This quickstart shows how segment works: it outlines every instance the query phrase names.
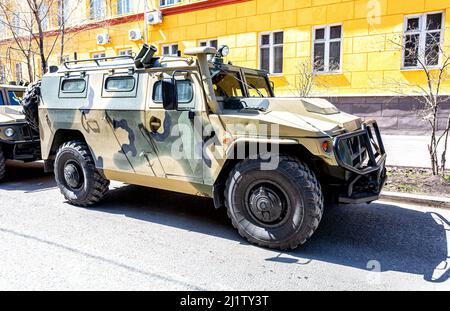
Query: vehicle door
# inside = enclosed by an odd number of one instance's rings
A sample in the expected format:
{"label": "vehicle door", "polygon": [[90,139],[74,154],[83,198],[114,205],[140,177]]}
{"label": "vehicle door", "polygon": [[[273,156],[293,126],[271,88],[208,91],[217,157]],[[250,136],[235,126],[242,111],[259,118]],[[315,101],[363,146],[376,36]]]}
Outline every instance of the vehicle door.
{"label": "vehicle door", "polygon": [[147,80],[145,75],[124,71],[126,72],[120,72],[104,74],[103,79],[102,99],[105,107],[105,119],[109,124],[113,132],[120,149],[113,159],[117,166],[123,165],[123,154],[135,173],[142,175],[155,176],[161,174],[148,164],[148,154],[154,153],[153,147],[149,143],[144,131],[145,111],[145,97]]}
{"label": "vehicle door", "polygon": [[161,73],[149,74],[148,92],[147,99],[146,126],[147,132],[157,154],[157,158],[152,159],[155,163],[160,165],[163,169],[165,177],[170,178],[198,183],[203,183],[203,148],[202,127],[205,107],[203,92],[196,74],[189,71],[181,71],[175,74],[177,95],[178,99],[178,106],[176,110],[165,110],[163,106],[162,93],[162,81],[163,77],[171,77],[172,73]]}

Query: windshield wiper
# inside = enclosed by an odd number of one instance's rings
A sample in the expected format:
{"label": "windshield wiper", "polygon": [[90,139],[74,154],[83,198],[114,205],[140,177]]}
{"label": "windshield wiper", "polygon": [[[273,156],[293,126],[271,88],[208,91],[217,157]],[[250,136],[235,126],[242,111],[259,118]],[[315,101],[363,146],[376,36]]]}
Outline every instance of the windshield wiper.
{"label": "windshield wiper", "polygon": [[264,98],[265,97],[259,89],[254,86],[250,84],[247,84],[247,85],[255,90],[256,90],[256,91],[260,97]]}

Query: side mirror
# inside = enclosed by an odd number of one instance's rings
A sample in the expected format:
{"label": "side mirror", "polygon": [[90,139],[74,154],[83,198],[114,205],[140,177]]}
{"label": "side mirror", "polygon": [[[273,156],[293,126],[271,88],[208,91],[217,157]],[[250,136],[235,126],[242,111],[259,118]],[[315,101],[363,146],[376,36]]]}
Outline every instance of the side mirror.
{"label": "side mirror", "polygon": [[164,78],[162,81],[162,94],[163,106],[165,110],[177,110],[178,106],[177,90],[176,81],[174,78]]}

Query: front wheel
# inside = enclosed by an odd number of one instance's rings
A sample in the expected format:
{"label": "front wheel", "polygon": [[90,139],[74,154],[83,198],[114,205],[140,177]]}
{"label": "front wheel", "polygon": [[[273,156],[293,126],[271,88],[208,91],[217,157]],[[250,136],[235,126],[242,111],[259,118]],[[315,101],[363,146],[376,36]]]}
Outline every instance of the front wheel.
{"label": "front wheel", "polygon": [[106,194],[108,190],[110,181],[106,179],[96,170],[94,161],[89,149],[85,143],[77,141],[72,141],[63,144],[59,149],[55,161],[55,178],[61,192],[67,200],[74,205],[84,207],[91,206],[99,202]]}
{"label": "front wheel", "polygon": [[317,229],[323,214],[323,206],[324,202],[320,184],[314,174],[307,165],[294,158],[286,156],[278,156],[278,167],[273,170],[261,170],[262,160],[253,160],[247,159],[236,166],[228,179],[225,191],[225,198],[228,214],[234,227],[238,229],[239,233],[251,243],[266,247],[283,250],[296,248],[306,242]]}

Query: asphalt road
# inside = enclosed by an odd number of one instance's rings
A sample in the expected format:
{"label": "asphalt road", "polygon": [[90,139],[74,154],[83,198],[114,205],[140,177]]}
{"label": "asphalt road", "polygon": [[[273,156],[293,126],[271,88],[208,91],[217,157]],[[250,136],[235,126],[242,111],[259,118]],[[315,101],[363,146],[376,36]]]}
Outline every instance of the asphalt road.
{"label": "asphalt road", "polygon": [[139,187],[113,183],[109,197],[97,209],[81,209],[65,203],[51,176],[43,173],[41,164],[15,165],[9,168],[10,179],[0,185],[0,290],[242,290],[394,290],[405,289],[450,290],[450,210],[403,206],[381,202],[370,205],[329,207],[319,228],[310,242],[292,252],[277,252],[249,245],[232,228],[224,211],[215,211],[210,200]]}

